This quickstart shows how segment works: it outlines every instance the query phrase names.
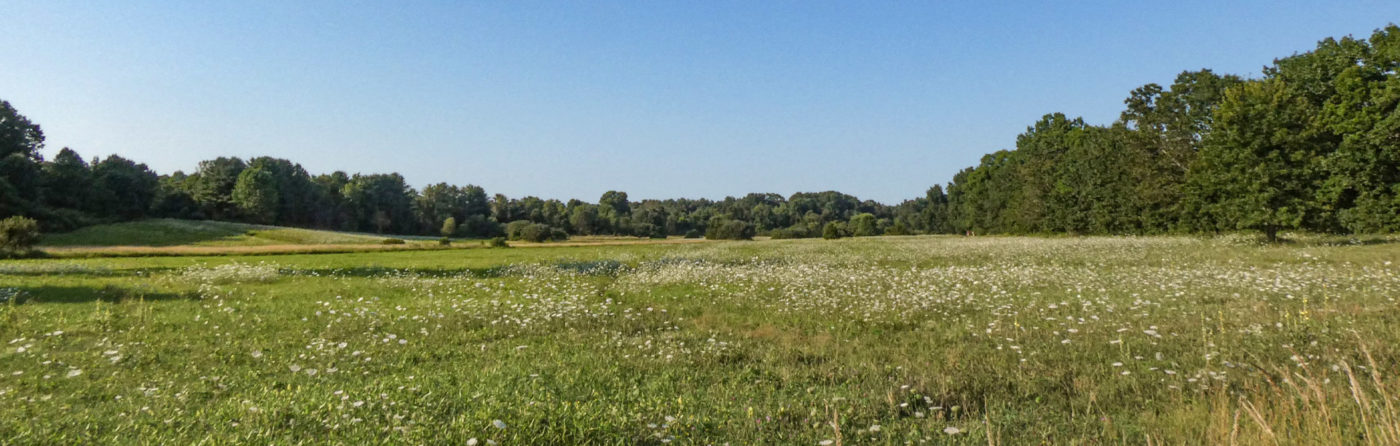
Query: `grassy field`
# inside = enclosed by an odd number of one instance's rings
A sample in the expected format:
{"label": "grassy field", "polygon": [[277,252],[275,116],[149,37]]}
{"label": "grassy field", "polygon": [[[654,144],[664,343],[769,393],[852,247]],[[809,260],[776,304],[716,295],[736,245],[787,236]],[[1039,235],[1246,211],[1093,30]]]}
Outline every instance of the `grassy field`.
{"label": "grassy field", "polygon": [[[242,256],[288,254],[340,253],[484,248],[487,241],[478,239],[453,239],[451,246],[440,246],[436,237],[422,236],[390,236],[225,222],[166,219],[152,219],[140,221],[92,226],[67,233],[47,234],[38,248],[48,257],[62,258],[177,256]],[[703,240],[674,237],[664,240],[611,236],[571,237],[568,241],[539,243],[518,241],[508,242],[513,247],[542,247],[701,243]],[[392,237],[405,243],[383,243]]]}
{"label": "grassy field", "polygon": [[41,247],[51,247],[148,246],[157,247],[170,246],[211,246],[218,247],[305,244],[375,244],[385,240],[384,236],[227,222],[166,219],[152,219],[139,221],[85,227],[72,232],[46,235],[41,241]]}
{"label": "grassy field", "polygon": [[521,444],[1400,444],[1400,306],[1400,246],[1385,240],[1264,246],[1233,239],[880,237],[857,239],[453,250],[302,255],[33,260],[0,263],[0,444],[150,443]]}

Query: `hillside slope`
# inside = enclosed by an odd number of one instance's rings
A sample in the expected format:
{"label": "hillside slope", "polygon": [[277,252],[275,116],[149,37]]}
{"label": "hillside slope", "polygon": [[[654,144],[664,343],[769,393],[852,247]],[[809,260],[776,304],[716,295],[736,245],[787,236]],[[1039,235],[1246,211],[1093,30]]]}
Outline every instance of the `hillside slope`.
{"label": "hillside slope", "polygon": [[71,232],[45,235],[40,243],[41,247],[98,246],[247,246],[301,244],[377,244],[386,238],[374,235],[226,222],[167,219],[146,220],[85,227]]}

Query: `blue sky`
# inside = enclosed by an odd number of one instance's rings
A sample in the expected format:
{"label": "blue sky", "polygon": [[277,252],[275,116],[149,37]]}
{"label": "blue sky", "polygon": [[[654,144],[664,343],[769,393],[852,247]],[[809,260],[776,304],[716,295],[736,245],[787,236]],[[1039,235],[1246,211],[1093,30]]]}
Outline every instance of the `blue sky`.
{"label": "blue sky", "polygon": [[836,190],[890,203],[920,195],[991,151],[1012,147],[1016,135],[1045,113],[1061,112],[1099,124],[1114,121],[1129,90],[1146,83],[1168,84],[1182,70],[1205,68],[1252,77],[1275,58],[1307,50],[1325,36],[1363,35],[1400,18],[1400,1],[1328,2],[808,2],[765,1],[641,2],[424,2],[396,1],[78,2],[4,1],[6,37],[0,41],[0,96],[45,128],[48,157],[66,145],[88,157],[115,153],[147,163],[159,172],[193,171],[198,161],[222,155],[284,157],[303,164],[310,172],[401,172],[415,188],[438,182],[481,185],[490,193],[594,201],[607,189],[625,190],[634,199]]}

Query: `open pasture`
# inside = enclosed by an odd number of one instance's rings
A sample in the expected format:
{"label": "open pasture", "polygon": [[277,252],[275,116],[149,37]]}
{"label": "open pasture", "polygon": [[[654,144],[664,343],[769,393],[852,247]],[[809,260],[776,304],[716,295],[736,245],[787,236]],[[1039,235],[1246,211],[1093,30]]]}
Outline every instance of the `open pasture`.
{"label": "open pasture", "polygon": [[1153,444],[1400,443],[1400,309],[1400,248],[1388,242],[1261,246],[1231,239],[882,237],[853,239],[290,255],[0,261],[0,444],[144,443],[535,444]]}

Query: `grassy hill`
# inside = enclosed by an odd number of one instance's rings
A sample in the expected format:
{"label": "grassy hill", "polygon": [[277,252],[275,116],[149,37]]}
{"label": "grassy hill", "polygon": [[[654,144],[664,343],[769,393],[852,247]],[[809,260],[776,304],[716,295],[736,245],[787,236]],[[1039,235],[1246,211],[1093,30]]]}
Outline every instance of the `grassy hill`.
{"label": "grassy hill", "polygon": [[235,223],[229,222],[168,219],[151,219],[140,221],[93,226],[66,233],[49,234],[42,238],[40,245],[46,247],[97,246],[249,246],[299,244],[378,244],[386,237],[364,234]]}

